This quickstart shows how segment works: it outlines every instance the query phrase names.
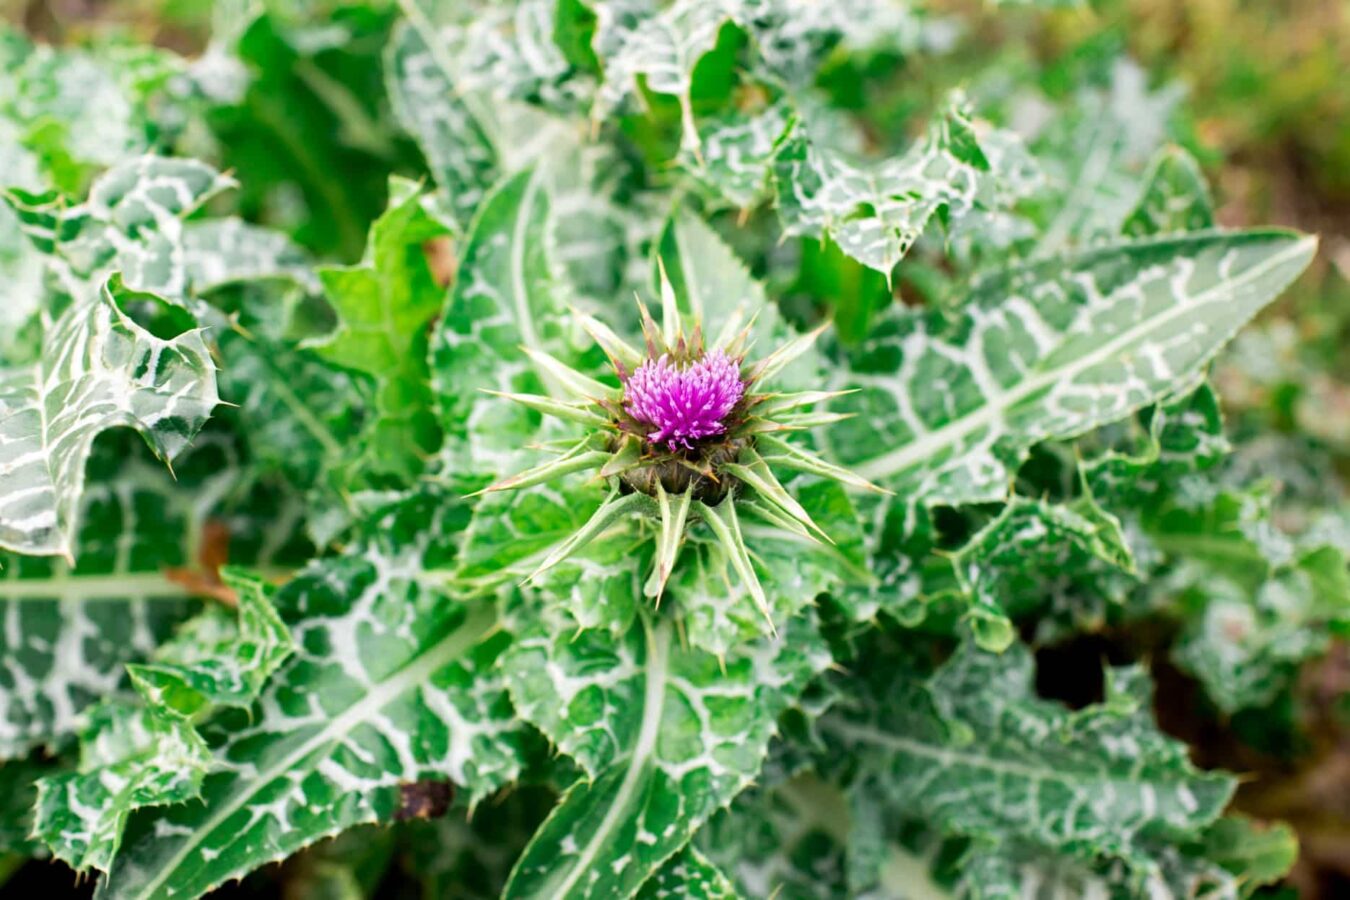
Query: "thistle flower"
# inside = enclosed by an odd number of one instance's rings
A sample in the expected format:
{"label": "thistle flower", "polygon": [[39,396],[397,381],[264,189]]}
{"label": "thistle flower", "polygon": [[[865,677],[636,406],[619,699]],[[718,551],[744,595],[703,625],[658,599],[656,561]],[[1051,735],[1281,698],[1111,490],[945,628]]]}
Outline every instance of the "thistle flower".
{"label": "thistle flower", "polygon": [[694,449],[694,441],[726,432],[724,420],[744,395],[745,386],[741,379],[739,365],[717,349],[707,352],[701,359],[681,365],[666,355],[646,361],[624,383],[624,409],[635,419],[655,429],[645,436],[650,444],[665,443],[669,451]]}
{"label": "thistle flower", "polygon": [[794,536],[830,541],[774,474],[775,467],[823,476],[862,490],[881,491],[875,485],[786,440],[792,432],[836,421],[844,417],[809,410],[840,392],[770,393],[761,389],[812,346],[824,327],[796,337],[752,364],[746,365],[746,345],[752,323],[736,315],[708,349],[698,317],[687,333],[672,288],[662,272],[662,323],[660,328],[639,300],[646,352],[637,350],[592,316],[580,315],[581,323],[609,358],[621,385],[616,390],[540,351],[526,350],[558,396],[509,394],[501,395],[546,415],[582,423],[593,429],[585,438],[550,461],[489,486],[484,492],[526,488],[577,471],[593,470],[611,485],[610,495],[582,528],[552,550],[526,581],[536,579],[627,515],[644,515],[655,522],[655,563],[644,593],[659,598],[672,571],[690,524],[705,522],[766,618],[769,607],[745,544],[740,522],[741,511]]}

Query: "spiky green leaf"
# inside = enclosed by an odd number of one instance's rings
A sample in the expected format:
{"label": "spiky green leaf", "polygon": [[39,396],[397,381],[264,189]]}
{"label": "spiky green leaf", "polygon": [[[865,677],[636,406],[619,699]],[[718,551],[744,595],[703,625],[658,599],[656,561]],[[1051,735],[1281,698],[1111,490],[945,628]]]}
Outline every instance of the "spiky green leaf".
{"label": "spiky green leaf", "polygon": [[627,634],[617,638],[605,632],[586,631],[576,636],[551,633],[531,611],[507,662],[512,695],[520,712],[582,766],[590,777],[572,785],[516,865],[506,897],[629,897],[688,841],[694,830],[756,777],[777,717],[828,659],[809,616],[796,618],[779,638],[740,646],[723,660],[679,645],[668,622],[654,622],[644,614]]}

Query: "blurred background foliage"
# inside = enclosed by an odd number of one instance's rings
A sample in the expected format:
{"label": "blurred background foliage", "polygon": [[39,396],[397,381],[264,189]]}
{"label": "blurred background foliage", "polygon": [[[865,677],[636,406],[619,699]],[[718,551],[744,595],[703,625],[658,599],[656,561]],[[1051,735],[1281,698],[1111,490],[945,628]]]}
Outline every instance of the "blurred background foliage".
{"label": "blurred background foliage", "polygon": [[[1321,252],[1308,273],[1217,363],[1214,376],[1241,475],[1279,485],[1280,515],[1296,520],[1304,509],[1330,504],[1348,511],[1344,482],[1350,478],[1350,6],[1345,0],[1099,0],[1093,3],[933,0],[926,6],[952,20],[951,50],[914,61],[880,54],[863,71],[824,71],[822,84],[838,105],[856,112],[875,151],[906,145],[951,84],[965,83],[979,114],[999,121],[1048,114],[1016,89],[1030,81],[1052,102],[1068,100],[1085,84],[1114,85],[1121,53],[1138,61],[1142,95],[1132,127],[1161,129],[1199,160],[1213,190],[1220,225],[1282,224],[1321,234]],[[424,163],[393,122],[383,85],[381,54],[399,8],[381,0],[267,0],[267,14],[254,20],[238,16],[243,0],[0,0],[0,15],[41,44],[127,49],[119,74],[130,77],[135,46],[158,45],[213,69],[210,95],[177,127],[138,137],[248,174],[232,201],[244,216],[284,227],[318,256],[351,262],[360,256],[369,222],[384,208],[388,173],[421,174]],[[1157,658],[1161,723],[1197,748],[1198,763],[1250,773],[1237,807],[1261,818],[1289,820],[1298,831],[1303,855],[1289,883],[1307,896],[1350,896],[1350,653],[1342,643],[1304,673],[1298,687],[1268,706],[1225,717],[1205,708],[1193,681]],[[878,305],[933,300],[944,273],[916,259],[901,266],[894,287],[827,247],[804,246],[796,285],[775,285],[781,294],[852,295],[855,306],[837,311],[841,332],[860,334]],[[1041,681],[1095,667],[1115,650],[1109,632],[1041,651]],[[323,879],[336,850],[330,845],[289,863],[288,897],[361,896],[361,886],[336,886]],[[72,192],[95,170],[92,161],[52,157],[47,175]],[[33,98],[51,109],[51,128],[72,128],[89,97]],[[37,897],[44,885],[27,878],[6,888]],[[156,78],[154,61],[136,56],[138,77]],[[10,68],[19,64],[0,34],[0,57]],[[1173,86],[1185,94],[1179,104],[1164,102]],[[639,148],[661,136],[632,135]],[[157,102],[186,102],[167,91]]]}

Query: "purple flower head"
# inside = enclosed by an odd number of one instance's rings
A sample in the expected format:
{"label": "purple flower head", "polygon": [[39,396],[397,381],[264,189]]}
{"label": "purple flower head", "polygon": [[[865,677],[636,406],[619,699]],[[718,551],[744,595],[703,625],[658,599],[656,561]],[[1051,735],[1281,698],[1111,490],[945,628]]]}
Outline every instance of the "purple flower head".
{"label": "purple flower head", "polygon": [[664,442],[669,450],[692,449],[692,441],[726,432],[724,419],[742,398],[745,386],[741,379],[738,365],[720,350],[712,350],[696,361],[680,365],[665,354],[642,364],[625,382],[625,409],[635,419],[654,428],[647,435],[648,441],[655,444]]}

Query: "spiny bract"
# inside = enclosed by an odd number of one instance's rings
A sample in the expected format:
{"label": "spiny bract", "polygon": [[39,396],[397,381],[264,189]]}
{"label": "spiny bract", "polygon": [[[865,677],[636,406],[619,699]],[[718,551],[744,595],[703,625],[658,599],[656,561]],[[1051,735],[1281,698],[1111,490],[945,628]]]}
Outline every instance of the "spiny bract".
{"label": "spiny bract", "polygon": [[[621,386],[612,388],[540,351],[529,351],[550,385],[551,396],[512,394],[504,396],[546,415],[584,423],[594,430],[557,458],[488,486],[486,492],[530,487],[573,472],[594,470],[611,484],[611,494],[582,528],[554,549],[528,578],[532,581],[577,551],[625,514],[645,515],[657,521],[655,562],[644,592],[651,597],[661,596],[691,524],[706,523],[766,618],[769,610],[740,527],[738,506],[747,506],[770,525],[795,535],[829,542],[829,538],[773,473],[775,467],[822,476],[865,491],[883,490],[785,439],[793,432],[839,420],[841,416],[809,409],[840,393],[821,391],[775,393],[761,389],[812,346],[825,327],[795,337],[754,363],[746,363],[746,347],[754,317],[737,313],[708,348],[698,314],[686,330],[673,290],[662,273],[662,326],[639,300],[645,347],[638,351],[597,320],[581,314],[582,324],[608,356]],[[759,501],[751,507],[739,501],[751,497]]]}

